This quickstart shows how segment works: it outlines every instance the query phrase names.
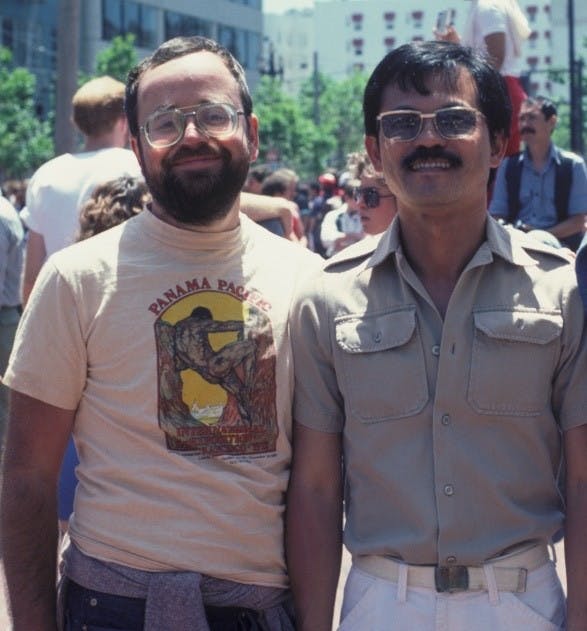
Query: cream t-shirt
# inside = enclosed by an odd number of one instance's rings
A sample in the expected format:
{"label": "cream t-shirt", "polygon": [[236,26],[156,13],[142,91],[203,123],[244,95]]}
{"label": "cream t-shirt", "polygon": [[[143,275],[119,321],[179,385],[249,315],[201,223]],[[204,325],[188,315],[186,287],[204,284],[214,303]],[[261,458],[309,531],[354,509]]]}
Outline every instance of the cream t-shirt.
{"label": "cream t-shirt", "polygon": [[283,546],[283,515],[291,452],[292,359],[287,323],[295,279],[319,263],[315,254],[270,233],[241,215],[241,226],[229,232],[204,235],[170,226],[146,211],[125,224],[52,255],[42,271],[20,326],[5,381],[11,388],[61,408],[77,409],[73,435],[80,458],[79,481],[70,528],[71,539],[83,552],[93,557],[148,571],[190,570],[245,583],[282,587],[287,584]]}

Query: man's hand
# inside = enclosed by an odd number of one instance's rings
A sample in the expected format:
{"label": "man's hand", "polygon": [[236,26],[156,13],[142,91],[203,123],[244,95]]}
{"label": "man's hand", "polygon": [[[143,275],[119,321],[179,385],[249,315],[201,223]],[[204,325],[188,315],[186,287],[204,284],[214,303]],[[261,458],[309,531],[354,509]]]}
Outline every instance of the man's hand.
{"label": "man's hand", "polygon": [[265,195],[259,195],[251,193],[242,192],[240,210],[255,222],[276,218],[280,220],[283,226],[285,236],[289,238],[293,231],[294,214],[299,214],[298,205],[291,201],[281,197],[272,197]]}

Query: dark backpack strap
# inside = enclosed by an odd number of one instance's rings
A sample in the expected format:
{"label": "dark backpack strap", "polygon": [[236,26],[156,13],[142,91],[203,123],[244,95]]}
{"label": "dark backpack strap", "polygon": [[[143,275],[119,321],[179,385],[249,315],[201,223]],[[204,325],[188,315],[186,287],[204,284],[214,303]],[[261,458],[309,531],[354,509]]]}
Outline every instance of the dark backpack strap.
{"label": "dark backpack strap", "polygon": [[573,161],[571,157],[566,156],[559,152],[560,163],[556,164],[554,199],[557,215],[557,223],[559,223],[568,217],[568,208],[572,183]]}
{"label": "dark backpack strap", "polygon": [[508,215],[507,220],[509,224],[514,224],[518,216],[521,207],[520,200],[520,188],[522,169],[522,152],[510,156],[507,161],[505,176],[507,188],[508,210]]}

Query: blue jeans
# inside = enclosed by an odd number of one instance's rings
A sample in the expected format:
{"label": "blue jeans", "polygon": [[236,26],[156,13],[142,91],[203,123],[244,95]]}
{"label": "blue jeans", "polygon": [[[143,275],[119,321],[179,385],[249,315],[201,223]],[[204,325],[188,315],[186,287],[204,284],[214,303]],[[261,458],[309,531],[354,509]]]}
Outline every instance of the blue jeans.
{"label": "blue jeans", "polygon": [[68,579],[67,584],[64,605],[64,631],[142,631],[144,626],[145,608],[145,600],[140,598],[133,598],[109,594],[85,588]]}
{"label": "blue jeans", "polygon": [[[145,615],[145,599],[126,597],[102,592],[86,588],[69,579],[65,579],[67,582],[64,603],[64,631],[143,631]],[[264,613],[238,607],[206,607],[206,614],[210,631],[267,631],[268,627],[266,623]],[[293,629],[293,610],[290,615]],[[289,610],[288,603],[284,607]]]}

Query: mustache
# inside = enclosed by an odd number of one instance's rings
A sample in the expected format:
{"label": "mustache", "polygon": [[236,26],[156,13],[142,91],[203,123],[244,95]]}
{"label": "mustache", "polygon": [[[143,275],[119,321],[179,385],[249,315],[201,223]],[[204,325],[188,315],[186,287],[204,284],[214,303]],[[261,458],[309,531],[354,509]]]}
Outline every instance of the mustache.
{"label": "mustache", "polygon": [[440,146],[436,146],[428,148],[420,146],[402,160],[402,165],[404,168],[409,169],[413,166],[413,163],[419,160],[426,160],[443,159],[447,161],[451,167],[462,166],[462,159],[457,155],[444,149]]}
{"label": "mustache", "polygon": [[217,151],[206,145],[202,145],[194,149],[183,146],[178,149],[177,152],[172,155],[167,157],[164,161],[165,165],[168,166],[172,165],[175,161],[185,159],[183,158],[198,157],[203,157],[210,156],[217,157],[222,156],[222,151]]}
{"label": "mustache", "polygon": [[536,133],[534,129],[530,127],[523,127],[520,129],[520,133],[523,134],[534,134]]}

